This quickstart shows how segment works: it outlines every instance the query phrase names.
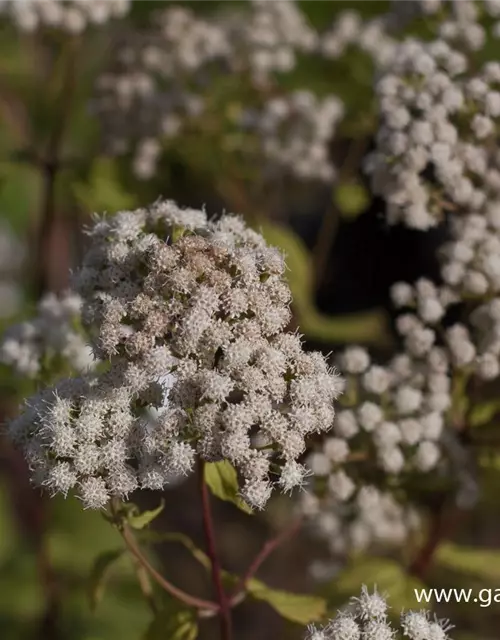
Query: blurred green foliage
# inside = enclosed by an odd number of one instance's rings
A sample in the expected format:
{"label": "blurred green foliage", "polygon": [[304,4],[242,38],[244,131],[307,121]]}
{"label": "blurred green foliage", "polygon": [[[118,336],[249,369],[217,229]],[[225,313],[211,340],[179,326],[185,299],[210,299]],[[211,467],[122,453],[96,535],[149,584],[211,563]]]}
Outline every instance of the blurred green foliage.
{"label": "blurred green foliage", "polygon": [[170,640],[195,640],[198,636],[198,622],[192,610],[179,608],[174,606],[170,606],[164,608],[151,624],[146,633],[143,640],[164,640],[167,638]]}
{"label": "blurred green foliage", "polygon": [[314,301],[314,280],[311,256],[305,245],[298,235],[286,227],[267,220],[258,223],[259,230],[265,238],[269,244],[279,247],[284,253],[288,269],[287,276],[293,298],[293,304],[300,330],[307,338],[330,344],[337,344],[357,342],[382,345],[390,342],[390,336],[387,317],[383,309],[334,317],[321,313],[316,307]]}
{"label": "blurred green foliage", "polygon": [[252,578],[247,584],[249,595],[253,599],[265,602],[278,612],[280,616],[287,620],[303,626],[313,622],[321,621],[325,618],[326,610],[326,603],[324,599],[318,596],[308,595],[301,595],[281,590],[277,590],[270,587],[259,580]]}
{"label": "blurred green foliage", "polygon": [[[57,587],[64,596],[61,600],[62,609],[59,616],[62,637],[68,640],[114,640],[118,637],[124,640],[137,640],[147,627],[149,612],[138,587],[130,560],[124,558],[113,567],[108,578],[108,587],[102,597],[105,601],[92,612],[89,590],[92,580],[92,569],[95,558],[121,547],[120,537],[98,513],[83,511],[78,501],[55,498],[50,502],[50,528],[46,541],[48,558],[57,577]],[[47,595],[40,577],[37,557],[27,540],[18,534],[7,493],[7,488],[4,482],[0,487],[0,628],[2,632],[2,640],[17,640],[33,638],[36,631],[41,625],[45,609]]]}

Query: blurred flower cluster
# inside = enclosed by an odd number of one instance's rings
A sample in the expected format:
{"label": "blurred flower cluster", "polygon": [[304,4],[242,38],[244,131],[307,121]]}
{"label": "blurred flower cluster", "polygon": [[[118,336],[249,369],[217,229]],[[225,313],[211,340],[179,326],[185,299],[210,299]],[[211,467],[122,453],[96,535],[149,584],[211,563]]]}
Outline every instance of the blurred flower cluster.
{"label": "blurred flower cluster", "polygon": [[16,25],[22,32],[32,32],[39,28],[47,28],[58,29],[73,34],[77,34],[83,31],[88,27],[94,25],[103,25],[111,19],[123,17],[128,11],[132,0],[0,0],[0,12],[8,12]]}
{"label": "blurred flower cluster", "polygon": [[[195,132],[219,136],[218,144],[222,144],[223,136],[236,127],[247,134],[239,145],[239,151],[265,163],[272,178],[278,171],[301,179],[330,180],[334,174],[328,150],[337,123],[343,115],[342,103],[335,95],[319,99],[307,90],[283,94],[277,81],[281,75],[291,73],[295,68],[300,54],[320,55],[323,41],[292,1],[269,2],[261,0],[252,0],[245,8],[223,10],[212,17],[202,18],[187,8],[173,7],[158,12],[149,28],[124,37],[123,45],[117,47],[114,64],[99,80],[94,107],[101,121],[108,140],[108,148],[116,153],[132,152],[134,174],[146,180],[155,174],[164,143],[177,144],[182,136]],[[243,90],[249,95],[240,113],[234,113],[234,107]],[[260,143],[255,146],[247,135],[256,133]]]}
{"label": "blurred flower cluster", "polygon": [[52,294],[48,294],[39,302],[37,315],[32,319],[8,328],[0,344],[0,361],[10,366],[17,375],[32,378],[50,376],[51,369],[82,372],[93,368],[96,363],[90,347],[86,343],[81,327],[81,299],[77,295],[69,293],[59,298]]}

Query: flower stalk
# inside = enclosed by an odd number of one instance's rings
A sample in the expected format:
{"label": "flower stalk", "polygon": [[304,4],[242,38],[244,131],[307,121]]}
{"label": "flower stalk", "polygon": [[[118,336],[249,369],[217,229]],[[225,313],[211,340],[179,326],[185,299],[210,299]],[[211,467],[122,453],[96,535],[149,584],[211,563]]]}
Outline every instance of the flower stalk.
{"label": "flower stalk", "polygon": [[222,570],[216,544],[216,539],[214,526],[210,503],[210,498],[207,484],[205,483],[204,471],[205,461],[199,461],[199,479],[202,502],[203,523],[208,555],[211,561],[211,567],[213,583],[217,598],[219,607],[219,611],[221,635],[221,640],[232,640],[231,604],[224,589],[222,578]]}

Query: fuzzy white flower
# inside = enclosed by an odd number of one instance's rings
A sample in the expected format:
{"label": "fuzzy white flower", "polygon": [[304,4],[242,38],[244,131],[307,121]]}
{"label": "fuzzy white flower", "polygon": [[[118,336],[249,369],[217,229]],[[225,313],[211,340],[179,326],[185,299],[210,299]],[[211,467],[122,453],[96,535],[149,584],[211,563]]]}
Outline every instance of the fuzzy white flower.
{"label": "fuzzy white flower", "polygon": [[329,477],[328,484],[330,492],[339,500],[342,501],[348,500],[355,491],[355,483],[346,475],[344,471],[340,470]]}
{"label": "fuzzy white flower", "polygon": [[341,366],[343,371],[352,374],[359,374],[364,372],[370,365],[370,358],[368,352],[363,347],[350,347],[345,350],[342,355],[342,361]]}
{"label": "fuzzy white flower", "polygon": [[335,419],[334,426],[335,432],[340,436],[347,439],[351,438],[357,434],[359,430],[359,427],[354,412],[347,409],[339,411]]}
{"label": "fuzzy white flower", "polygon": [[[68,479],[76,472],[77,487],[87,507],[99,508],[109,495],[125,496],[140,486],[159,489],[173,478],[190,473],[198,456],[209,462],[227,459],[239,470],[242,481],[241,495],[254,508],[264,508],[273,488],[272,477],[285,493],[303,485],[309,471],[296,460],[305,451],[305,436],[332,428],[334,416],[333,402],[341,390],[339,378],[319,352],[305,353],[299,336],[284,331],[290,317],[290,293],[283,277],[285,266],[282,255],[236,216],[223,216],[211,223],[203,211],[179,209],[172,201],[156,203],[151,209],[117,213],[113,218],[97,220],[90,232],[91,244],[74,282],[84,302],[82,318],[98,357],[111,362],[108,370],[100,375],[68,380],[30,401],[27,411],[11,425],[11,436],[24,448],[39,445],[35,463],[42,484],[54,492],[65,491],[69,481],[58,480],[49,473],[60,462],[70,463]],[[346,456],[346,446],[330,447],[330,456],[339,462]],[[259,439],[274,446],[271,454],[258,446]]]}
{"label": "fuzzy white flower", "polygon": [[390,382],[390,377],[387,371],[382,367],[373,364],[363,376],[363,385],[368,392],[378,395],[382,394],[388,389]]}
{"label": "fuzzy white flower", "polygon": [[450,640],[448,632],[452,627],[448,621],[432,620],[428,611],[408,611],[401,613],[399,626],[395,627],[389,622],[387,597],[379,593],[376,588],[371,594],[363,584],[360,596],[351,598],[347,607],[343,608],[326,626],[318,628],[313,625],[309,625],[304,640],[392,640],[397,636],[403,635],[410,640]]}

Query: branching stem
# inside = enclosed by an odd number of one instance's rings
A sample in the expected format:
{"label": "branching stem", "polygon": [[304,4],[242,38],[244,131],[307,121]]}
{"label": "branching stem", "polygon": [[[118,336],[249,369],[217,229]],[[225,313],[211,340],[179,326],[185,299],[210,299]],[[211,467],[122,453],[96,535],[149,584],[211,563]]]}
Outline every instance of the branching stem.
{"label": "branching stem", "polygon": [[118,519],[116,506],[111,503],[111,510],[117,521],[118,528],[129,551],[154,580],[168,593],[173,597],[186,605],[197,609],[206,610],[213,610],[217,611],[219,607],[216,603],[199,598],[185,592],[181,589],[172,584],[158,572],[143,553],[140,548],[130,527],[125,523],[120,523]]}
{"label": "branching stem", "polygon": [[238,604],[241,600],[247,584],[250,579],[254,577],[259,568],[272,553],[287,540],[296,534],[303,524],[303,518],[300,517],[293,521],[291,525],[274,537],[267,541],[251,563],[243,577],[239,581],[235,588],[232,596],[230,602],[232,606]]}

